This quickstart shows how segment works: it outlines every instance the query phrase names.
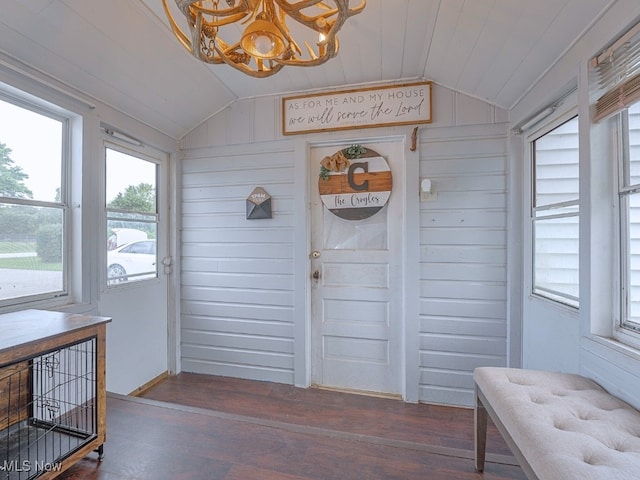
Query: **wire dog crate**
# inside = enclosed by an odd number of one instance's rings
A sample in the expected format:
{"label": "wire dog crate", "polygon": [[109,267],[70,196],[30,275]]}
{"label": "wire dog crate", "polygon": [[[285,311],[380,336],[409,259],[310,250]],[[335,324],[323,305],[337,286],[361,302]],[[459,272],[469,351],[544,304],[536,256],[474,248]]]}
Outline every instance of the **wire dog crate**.
{"label": "wire dog crate", "polygon": [[56,341],[43,341],[43,350],[34,352],[11,363],[0,362],[0,480],[25,480],[55,477],[73,462],[94,449],[102,459],[104,437],[104,387],[103,352],[104,339],[95,334],[84,336],[76,332],[71,335],[75,341],[57,345],[63,338]]}
{"label": "wire dog crate", "polygon": [[[92,339],[87,341],[42,355],[9,368],[9,374],[0,381],[2,388],[6,393],[7,404],[1,421],[4,427],[0,441],[0,451],[4,453],[5,463],[0,466],[6,479],[19,480],[34,478],[43,471],[56,471],[61,460],[97,435],[95,363],[96,340]],[[11,419],[17,420],[11,425]]]}

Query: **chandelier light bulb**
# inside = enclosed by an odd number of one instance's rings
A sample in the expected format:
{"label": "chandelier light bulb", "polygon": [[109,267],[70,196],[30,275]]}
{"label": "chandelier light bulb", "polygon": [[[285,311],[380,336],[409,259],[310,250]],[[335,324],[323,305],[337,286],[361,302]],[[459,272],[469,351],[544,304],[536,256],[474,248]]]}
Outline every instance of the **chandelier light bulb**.
{"label": "chandelier light bulb", "polygon": [[269,35],[262,33],[256,33],[251,36],[251,41],[254,46],[256,51],[263,56],[268,57],[272,52],[275,46],[275,42]]}
{"label": "chandelier light bulb", "polygon": [[258,18],[246,28],[242,36],[240,44],[243,50],[247,53],[255,57],[263,59],[272,59],[277,57],[282,54],[285,49],[285,41],[282,35],[275,25],[270,21],[262,18]]}

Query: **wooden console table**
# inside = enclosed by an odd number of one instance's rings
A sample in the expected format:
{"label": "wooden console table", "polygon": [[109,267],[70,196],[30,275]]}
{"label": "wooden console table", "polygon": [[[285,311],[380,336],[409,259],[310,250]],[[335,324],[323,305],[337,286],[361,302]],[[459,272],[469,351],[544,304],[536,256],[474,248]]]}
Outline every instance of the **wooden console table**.
{"label": "wooden console table", "polygon": [[0,316],[0,470],[0,478],[11,480],[49,479],[55,477],[92,451],[97,451],[101,459],[106,438],[106,394],[105,369],[106,325],[111,318],[37,310],[26,310]]}

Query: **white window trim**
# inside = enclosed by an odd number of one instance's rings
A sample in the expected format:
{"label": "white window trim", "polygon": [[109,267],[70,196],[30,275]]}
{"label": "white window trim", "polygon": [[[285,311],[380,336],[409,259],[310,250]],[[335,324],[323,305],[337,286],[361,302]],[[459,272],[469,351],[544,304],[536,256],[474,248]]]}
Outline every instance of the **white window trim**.
{"label": "white window trim", "polygon": [[[162,163],[168,161],[167,154],[144,144],[136,139],[116,130],[121,136],[115,137],[108,132],[108,129],[102,128],[101,159],[104,180],[100,194],[102,203],[103,217],[101,224],[101,238],[107,239],[107,224],[108,210],[105,203],[106,195],[106,150],[110,149],[127,155],[131,155],[156,165],[156,201],[161,202],[159,195],[166,194],[160,190],[166,187],[159,173]],[[158,283],[164,259],[160,254],[165,250],[163,233],[159,227],[162,220],[158,211],[161,205],[157,204],[156,211],[157,241],[159,242],[157,246],[157,274],[154,278],[142,279],[132,282],[126,282],[114,285],[109,285],[106,273],[107,263],[107,252],[105,248],[100,248],[100,287],[102,293],[110,291],[135,288],[140,285],[152,282]],[[131,142],[134,140],[140,145]],[[130,137],[132,141],[126,139]]]}
{"label": "white window trim", "polygon": [[615,171],[613,175],[615,182],[612,193],[614,204],[614,220],[615,224],[614,235],[614,277],[616,281],[614,312],[612,319],[611,336],[613,340],[640,352],[640,330],[637,331],[622,325],[624,317],[627,311],[627,306],[625,296],[626,276],[623,267],[622,258],[627,255],[627,250],[622,240],[622,233],[623,219],[627,218],[623,211],[620,193],[624,191],[630,191],[634,189],[622,188],[624,181],[623,157],[626,152],[621,132],[624,127],[621,117],[618,115],[611,120],[612,128],[612,136],[610,149],[614,162]]}
{"label": "white window trim", "polygon": [[[72,207],[75,194],[74,188],[81,188],[73,180],[73,170],[82,167],[82,158],[75,155],[77,144],[81,144],[80,136],[76,137],[76,133],[82,133],[82,120],[80,116],[58,105],[50,103],[46,99],[35,96],[6,84],[0,83],[0,98],[17,106],[62,122],[63,135],[61,147],[62,162],[61,179],[61,201],[63,212],[63,242],[65,249],[63,256],[63,287],[62,291],[38,294],[15,298],[0,302],[0,312],[29,308],[61,308],[71,304],[79,304],[83,302],[85,294],[82,279],[72,274],[72,272],[82,272],[82,255],[81,248],[73,248],[74,239],[81,228],[81,215],[76,214]],[[31,204],[47,206],[52,202],[44,202],[32,201]],[[19,204],[24,202],[15,202]]]}
{"label": "white window trim", "polygon": [[[524,211],[526,220],[524,224],[524,252],[527,252],[523,268],[525,294],[532,299],[549,304],[573,315],[578,318],[575,314],[579,311],[579,307],[554,299],[539,294],[534,291],[534,255],[535,243],[533,238],[534,216],[534,199],[535,191],[533,183],[535,178],[534,173],[534,164],[533,145],[534,141],[575,117],[579,115],[578,108],[575,104],[575,91],[564,97],[568,100],[560,104],[571,103],[568,107],[556,111],[533,126],[530,131],[524,131],[524,150],[526,165],[524,172],[525,200]],[[582,208],[578,214],[581,223]],[[581,202],[579,197],[577,203],[579,207]],[[577,299],[579,304],[581,299]]]}

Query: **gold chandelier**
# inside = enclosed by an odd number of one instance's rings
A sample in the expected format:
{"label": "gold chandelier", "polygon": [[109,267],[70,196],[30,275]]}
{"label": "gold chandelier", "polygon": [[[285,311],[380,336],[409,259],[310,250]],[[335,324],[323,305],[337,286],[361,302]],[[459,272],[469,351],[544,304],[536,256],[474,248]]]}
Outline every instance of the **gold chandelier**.
{"label": "gold chandelier", "polygon": [[[198,59],[211,64],[225,63],[253,77],[266,77],[275,74],[286,65],[303,66],[319,65],[336,56],[339,48],[337,33],[348,18],[361,12],[366,4],[366,0],[359,0],[359,5],[350,9],[350,0],[301,0],[293,2],[279,0],[175,0],[176,5],[185,17],[189,28],[189,35],[183,32],[174,18],[167,4],[167,0],[163,0],[164,8],[174,34],[183,46]],[[287,17],[296,22],[295,33],[303,39],[296,41],[286,23]],[[305,49],[301,48],[299,42],[303,42]]]}

